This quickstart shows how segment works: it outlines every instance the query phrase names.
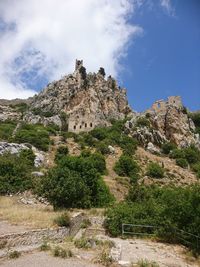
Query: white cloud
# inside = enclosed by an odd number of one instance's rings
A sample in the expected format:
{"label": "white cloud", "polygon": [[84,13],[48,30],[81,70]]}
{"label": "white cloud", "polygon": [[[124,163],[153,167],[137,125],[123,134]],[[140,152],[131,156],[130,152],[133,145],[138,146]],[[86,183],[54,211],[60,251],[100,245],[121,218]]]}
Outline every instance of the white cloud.
{"label": "white cloud", "polygon": [[175,15],[175,11],[173,7],[172,8],[171,0],[160,0],[160,3],[163,8],[169,15],[174,16]]}
{"label": "white cloud", "polygon": [[73,71],[76,58],[83,59],[86,67],[88,71],[96,71],[101,66],[105,67],[107,73],[117,76],[120,69],[120,58],[126,54],[126,50],[129,43],[132,39],[143,31],[138,25],[131,25],[128,21],[129,15],[133,14],[135,8],[141,4],[141,0],[34,0],[0,0],[0,24],[3,20],[3,28],[0,32],[0,98],[11,98],[20,97],[24,98],[35,93],[29,89],[34,82],[44,77],[48,80],[56,79],[69,72]]}

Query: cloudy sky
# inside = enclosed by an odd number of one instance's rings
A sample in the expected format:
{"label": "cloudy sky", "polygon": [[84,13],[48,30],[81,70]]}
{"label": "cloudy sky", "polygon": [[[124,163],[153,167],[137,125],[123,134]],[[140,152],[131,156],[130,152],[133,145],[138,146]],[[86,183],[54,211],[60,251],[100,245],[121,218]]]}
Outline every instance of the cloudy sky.
{"label": "cloudy sky", "polygon": [[89,0],[0,0],[0,98],[25,98],[38,92],[49,82],[59,78],[63,75],[73,71],[75,59],[83,59],[88,72],[98,70],[100,66],[104,67],[107,74],[116,77],[121,85],[126,87],[128,91],[129,102],[134,109],[139,110],[145,109],[156,99],[165,98],[170,95],[181,95],[185,104],[193,109],[200,109],[200,5],[198,0]]}

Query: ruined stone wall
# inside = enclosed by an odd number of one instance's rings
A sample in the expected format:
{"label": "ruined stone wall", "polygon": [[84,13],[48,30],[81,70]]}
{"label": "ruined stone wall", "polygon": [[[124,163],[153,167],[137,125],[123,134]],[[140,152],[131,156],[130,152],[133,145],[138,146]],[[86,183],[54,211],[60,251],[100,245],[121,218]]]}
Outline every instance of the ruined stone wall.
{"label": "ruined stone wall", "polygon": [[61,227],[53,229],[40,229],[22,232],[23,233],[18,233],[8,234],[0,236],[0,244],[5,244],[7,248],[8,247],[23,246],[37,245],[41,245],[44,241],[51,240],[62,241],[65,237],[70,236],[74,236],[79,230],[84,219],[85,219],[85,215],[81,212],[76,214],[71,218],[70,226],[69,228],[63,227]]}

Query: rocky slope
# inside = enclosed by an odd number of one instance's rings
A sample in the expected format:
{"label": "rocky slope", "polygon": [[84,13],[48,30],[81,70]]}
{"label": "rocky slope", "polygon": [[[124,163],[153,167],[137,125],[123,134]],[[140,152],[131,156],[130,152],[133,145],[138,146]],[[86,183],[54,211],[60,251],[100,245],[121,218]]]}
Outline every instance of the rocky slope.
{"label": "rocky slope", "polygon": [[159,149],[160,145],[166,142],[172,142],[176,144],[180,147],[185,147],[193,144],[200,149],[200,141],[199,134],[196,133],[195,126],[188,114],[186,109],[183,105],[180,97],[169,97],[167,101],[161,100],[155,102],[151,108],[142,113],[136,113],[129,107],[126,95],[126,90],[119,87],[114,79],[110,75],[106,80],[104,69],[101,67],[98,73],[87,73],[82,61],[77,60],[74,73],[66,76],[59,80],[48,84],[46,88],[37,95],[24,101],[24,104],[19,99],[10,101],[4,100],[0,100],[0,121],[11,120],[18,121],[22,120],[28,123],[34,124],[39,123],[46,125],[51,124],[56,124],[63,130],[78,133],[84,131],[89,131],[98,126],[109,126],[112,119],[119,119],[130,118],[126,123],[126,132],[130,135],[137,138],[140,144],[152,152],[159,153]]}

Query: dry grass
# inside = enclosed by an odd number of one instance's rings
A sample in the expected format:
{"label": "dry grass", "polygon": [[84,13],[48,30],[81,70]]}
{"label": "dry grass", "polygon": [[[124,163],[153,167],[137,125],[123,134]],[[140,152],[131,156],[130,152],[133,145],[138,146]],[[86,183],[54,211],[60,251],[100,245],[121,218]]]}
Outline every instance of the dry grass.
{"label": "dry grass", "polygon": [[11,197],[1,196],[0,199],[0,219],[9,221],[12,224],[17,224],[32,228],[42,228],[51,227],[55,226],[55,225],[54,221],[56,217],[62,213],[63,212],[57,212],[53,211],[52,207],[47,207],[43,205],[30,206],[19,203],[18,202],[18,198],[16,197]]}

